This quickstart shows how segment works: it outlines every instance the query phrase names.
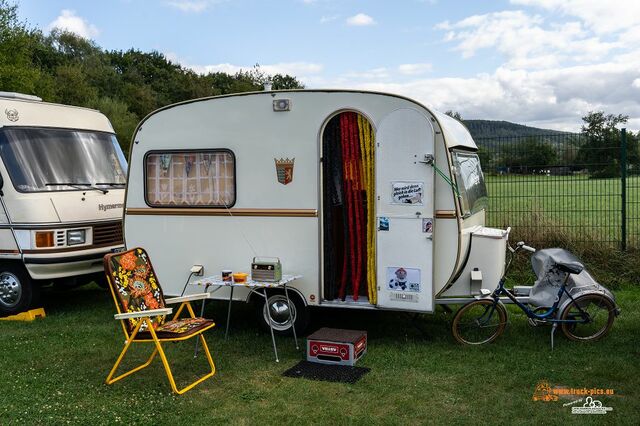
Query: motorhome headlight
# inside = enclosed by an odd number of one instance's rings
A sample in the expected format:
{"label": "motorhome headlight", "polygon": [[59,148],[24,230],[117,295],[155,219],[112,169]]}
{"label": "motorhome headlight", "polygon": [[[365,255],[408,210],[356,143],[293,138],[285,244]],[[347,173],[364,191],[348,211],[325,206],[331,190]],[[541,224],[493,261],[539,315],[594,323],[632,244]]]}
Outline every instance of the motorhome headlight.
{"label": "motorhome headlight", "polygon": [[54,231],[45,231],[43,232],[35,232],[35,243],[36,247],[40,248],[53,247],[54,245]]}
{"label": "motorhome headlight", "polygon": [[80,229],[76,230],[71,230],[67,231],[67,245],[71,246],[72,245],[84,244],[86,240],[86,230],[84,229]]}

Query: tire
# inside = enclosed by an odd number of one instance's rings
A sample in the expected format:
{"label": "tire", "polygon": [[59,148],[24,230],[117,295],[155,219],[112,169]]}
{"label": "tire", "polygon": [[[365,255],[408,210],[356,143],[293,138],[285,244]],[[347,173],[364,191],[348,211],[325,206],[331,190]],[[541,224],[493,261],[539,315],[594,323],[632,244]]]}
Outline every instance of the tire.
{"label": "tire", "polygon": [[[274,334],[285,335],[291,334],[291,326],[288,322],[288,313],[287,300],[284,291],[272,292],[267,292],[268,300],[266,304],[263,297],[256,296],[256,312],[259,324],[264,330],[269,331],[269,324],[267,314],[267,306],[271,307],[271,312],[273,323]],[[309,322],[309,312],[300,297],[296,292],[289,290],[289,299],[291,303],[291,311],[295,328],[297,334],[300,335],[306,330]]]}
{"label": "tire", "polygon": [[598,340],[606,336],[609,332],[613,324],[615,317],[615,305],[609,298],[599,294],[586,294],[577,298],[568,305],[563,311],[561,315],[561,320],[574,319],[584,319],[584,316],[579,309],[578,306],[590,316],[586,323],[570,323],[562,322],[561,327],[562,331],[569,340],[585,342]]}
{"label": "tire", "polygon": [[469,303],[460,308],[453,319],[452,328],[452,333],[455,339],[460,343],[470,345],[480,345],[492,342],[503,333],[506,325],[507,313],[502,303],[494,304],[493,299],[480,299]]}
{"label": "tire", "polygon": [[40,286],[33,281],[23,266],[19,264],[9,263],[0,264],[0,317],[18,314],[27,310],[39,302]]}

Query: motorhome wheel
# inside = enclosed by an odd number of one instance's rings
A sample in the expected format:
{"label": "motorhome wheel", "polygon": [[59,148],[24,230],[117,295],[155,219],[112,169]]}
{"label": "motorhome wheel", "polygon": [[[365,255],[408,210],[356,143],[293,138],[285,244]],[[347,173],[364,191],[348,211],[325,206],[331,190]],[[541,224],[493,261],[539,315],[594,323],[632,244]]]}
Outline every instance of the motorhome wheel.
{"label": "motorhome wheel", "polygon": [[36,301],[39,288],[32,281],[24,269],[15,265],[2,265],[0,268],[0,316],[4,316],[16,314],[24,311],[30,307]]}
{"label": "motorhome wheel", "polygon": [[269,296],[266,304],[261,298],[258,308],[258,318],[262,327],[268,330],[269,326],[269,314],[271,315],[271,319],[274,331],[279,334],[289,334],[291,326],[289,320],[289,314],[292,318],[297,332],[303,332],[308,323],[308,313],[307,309],[299,298],[294,292],[289,291],[289,304],[285,295],[280,293],[274,293]]}

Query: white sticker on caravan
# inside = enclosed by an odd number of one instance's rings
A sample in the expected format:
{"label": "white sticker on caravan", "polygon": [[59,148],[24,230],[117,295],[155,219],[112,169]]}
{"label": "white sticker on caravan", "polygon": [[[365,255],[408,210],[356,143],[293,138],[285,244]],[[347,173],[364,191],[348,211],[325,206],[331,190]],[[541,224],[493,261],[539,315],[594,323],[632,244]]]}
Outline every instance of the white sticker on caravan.
{"label": "white sticker on caravan", "polygon": [[420,280],[421,270],[417,268],[393,267],[387,267],[387,286],[389,290],[415,292],[420,292]]}
{"label": "white sticker on caravan", "polygon": [[424,183],[422,182],[417,182],[397,181],[392,183],[392,197],[391,204],[416,205],[423,205]]}
{"label": "white sticker on caravan", "polygon": [[425,233],[432,233],[433,231],[433,218],[423,218],[422,221],[422,232]]}

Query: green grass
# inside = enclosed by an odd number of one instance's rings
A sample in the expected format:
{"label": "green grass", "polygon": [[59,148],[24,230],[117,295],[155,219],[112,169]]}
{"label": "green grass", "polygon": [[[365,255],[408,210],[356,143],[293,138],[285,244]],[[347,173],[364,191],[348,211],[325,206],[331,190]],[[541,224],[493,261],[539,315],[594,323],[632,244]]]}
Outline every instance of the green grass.
{"label": "green grass", "polygon": [[[487,186],[490,198],[488,209],[488,223],[498,226],[513,226],[515,235],[519,234],[540,241],[552,240],[557,233],[570,234],[571,240],[581,242],[604,242],[618,248],[621,237],[621,186],[620,179],[590,179],[586,176],[560,176],[507,175],[503,176],[487,176]],[[627,179],[627,213],[628,219],[627,230],[629,246],[640,248],[640,177],[636,176]]]}
{"label": "green grass", "polygon": [[[615,292],[623,311],[606,340],[592,344],[577,344],[557,335],[555,351],[549,350],[549,328],[529,328],[522,314],[512,311],[506,333],[493,344],[478,348],[462,347],[454,342],[449,330],[451,316],[443,312],[418,317],[416,328],[408,316],[400,313],[333,310],[316,310],[310,331],[327,326],[369,330],[369,351],[360,364],[372,370],[355,386],[281,377],[281,373],[304,357],[303,351],[296,351],[291,337],[278,338],[282,362],[275,364],[268,333],[258,332],[249,306],[235,304],[230,339],[224,342],[225,303],[209,303],[206,313],[220,324],[207,335],[219,373],[183,396],[173,396],[158,359],[152,366],[111,386],[102,383],[124,343],[122,332],[113,318],[113,304],[107,291],[91,286],[64,293],[45,293],[47,318],[30,323],[0,322],[0,381],[3,393],[0,408],[0,424],[259,424],[340,423],[373,424],[530,424],[601,423],[636,424],[640,406],[640,350],[637,345],[640,322],[640,288],[627,286]],[[545,379],[553,386],[614,388],[616,395],[599,399],[615,410],[604,416],[578,416],[570,414],[570,408],[561,405],[571,399],[545,403],[531,401],[536,382]],[[180,384],[206,369],[203,357],[193,361],[191,343],[168,344]],[[141,362],[150,349],[135,349],[129,364]]]}
{"label": "green grass", "polygon": [[[505,176],[486,176],[489,195],[489,204],[487,210],[487,225],[501,228],[512,227],[510,241],[524,241],[538,248],[560,247],[569,249],[581,258],[599,281],[611,288],[627,283],[639,284],[640,268],[640,176],[630,177],[627,182],[627,251],[621,251],[621,189],[620,179],[590,179],[582,175],[566,176],[509,175]],[[529,273],[530,268],[527,256],[517,261],[513,273],[520,279]]]}

